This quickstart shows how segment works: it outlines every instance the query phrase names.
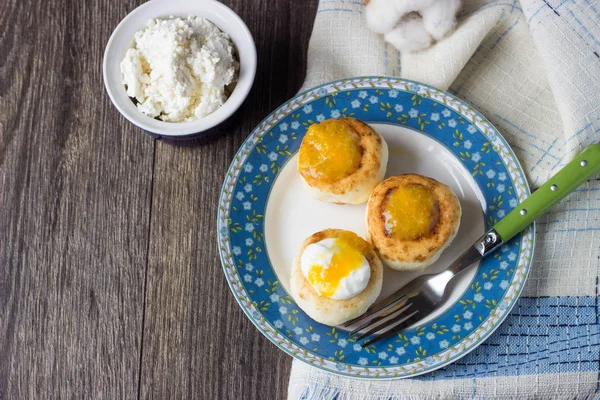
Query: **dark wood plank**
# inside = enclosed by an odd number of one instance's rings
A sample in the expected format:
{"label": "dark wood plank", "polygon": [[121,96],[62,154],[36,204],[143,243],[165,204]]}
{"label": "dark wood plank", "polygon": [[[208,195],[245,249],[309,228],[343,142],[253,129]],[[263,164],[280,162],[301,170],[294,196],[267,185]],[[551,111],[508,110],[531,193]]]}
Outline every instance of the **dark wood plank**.
{"label": "dark wood plank", "polygon": [[100,399],[137,398],[138,391],[145,269],[147,253],[154,142],[123,119],[110,103],[104,91],[101,69],[104,47],[113,28],[135,2],[89,1],[64,1],[2,0],[0,4],[0,184],[0,399],[23,399],[46,398]]}
{"label": "dark wood plank", "polygon": [[318,2],[233,0],[227,2],[247,22],[257,44],[259,59],[258,77],[240,120],[231,133],[208,145],[195,148],[177,148],[159,143],[156,152],[147,292],[142,360],[141,398],[264,399],[285,398],[291,359],[273,345],[257,331],[238,306],[228,288],[217,253],[216,234],[217,203],[225,173],[236,150],[253,127],[278,105],[295,94],[304,79],[306,50]]}

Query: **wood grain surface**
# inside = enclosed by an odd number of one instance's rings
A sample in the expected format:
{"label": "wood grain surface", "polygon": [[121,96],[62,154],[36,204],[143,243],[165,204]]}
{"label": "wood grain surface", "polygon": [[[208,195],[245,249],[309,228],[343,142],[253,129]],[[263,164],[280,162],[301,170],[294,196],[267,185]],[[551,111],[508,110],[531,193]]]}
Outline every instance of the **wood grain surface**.
{"label": "wood grain surface", "polygon": [[257,44],[259,66],[254,87],[232,131],[204,146],[188,148],[174,147],[154,140],[124,119],[112,105],[103,87],[101,66],[104,48],[114,26],[141,2],[121,0],[67,1],[4,0],[0,2],[0,399],[132,399],[136,398],[257,399],[285,398],[291,359],[262,336],[246,318],[229,291],[217,253],[216,234],[217,203],[224,175],[237,148],[255,125],[273,109],[296,93],[304,77],[306,50],[318,2],[242,0],[224,1],[247,22]]}

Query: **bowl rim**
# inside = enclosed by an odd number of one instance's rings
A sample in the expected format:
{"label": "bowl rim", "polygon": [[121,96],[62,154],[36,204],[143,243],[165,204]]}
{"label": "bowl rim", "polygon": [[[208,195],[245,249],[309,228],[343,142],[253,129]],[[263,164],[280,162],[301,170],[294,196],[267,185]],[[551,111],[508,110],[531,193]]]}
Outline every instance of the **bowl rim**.
{"label": "bowl rim", "polygon": [[[116,27],[106,45],[103,60],[103,77],[106,90],[113,104],[125,118],[135,125],[149,132],[169,137],[195,136],[213,128],[230,118],[246,99],[254,82],[257,66],[257,55],[254,40],[246,24],[232,9],[215,0],[204,0],[191,2],[187,0],[151,0],[132,10]],[[194,15],[207,19],[230,36],[237,50],[240,64],[239,76],[234,90],[224,104],[212,113],[198,120],[186,122],[167,122],[154,119],[144,114],[133,104],[122,83],[120,63],[136,32],[145,27],[149,20],[156,18],[184,17]],[[195,9],[197,13],[189,13]]]}

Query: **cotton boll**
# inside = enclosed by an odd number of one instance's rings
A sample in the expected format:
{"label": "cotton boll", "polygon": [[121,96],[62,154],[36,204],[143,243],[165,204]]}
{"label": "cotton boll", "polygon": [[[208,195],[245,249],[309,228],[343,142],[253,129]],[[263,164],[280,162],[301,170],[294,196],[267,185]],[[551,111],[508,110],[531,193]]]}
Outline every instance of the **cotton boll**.
{"label": "cotton boll", "polygon": [[396,26],[402,15],[393,5],[391,0],[370,0],[365,9],[365,16],[367,27],[373,31],[379,33],[385,33],[391,31]]}
{"label": "cotton boll", "polygon": [[385,34],[384,39],[389,43],[401,51],[415,51],[424,49],[430,46],[432,42],[432,38],[425,28],[423,21],[420,17],[414,15],[410,15],[402,18],[395,29]]}
{"label": "cotton boll", "polygon": [[418,12],[433,5],[435,3],[441,0],[388,0],[387,3],[394,7],[399,12],[401,16],[413,12]]}
{"label": "cotton boll", "polygon": [[455,17],[460,7],[460,0],[438,0],[426,8],[421,9],[420,11],[425,29],[437,40],[441,39],[453,29],[456,23],[456,19]]}
{"label": "cotton boll", "polygon": [[401,51],[415,51],[427,48],[436,40],[440,40],[452,30],[456,23],[456,14],[460,7],[460,0],[372,0],[366,2],[365,15],[368,27],[378,33],[383,33],[386,41]]}

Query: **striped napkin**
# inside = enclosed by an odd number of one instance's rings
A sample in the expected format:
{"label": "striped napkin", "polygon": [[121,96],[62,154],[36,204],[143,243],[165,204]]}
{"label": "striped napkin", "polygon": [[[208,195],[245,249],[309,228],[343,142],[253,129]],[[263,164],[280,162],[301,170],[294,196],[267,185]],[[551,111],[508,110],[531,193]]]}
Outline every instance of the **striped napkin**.
{"label": "striped napkin", "polygon": [[[541,185],[587,145],[600,140],[600,0],[463,0],[457,31],[425,52],[400,54],[379,36],[367,30],[363,20],[363,3],[358,0],[320,0],[308,54],[308,69],[305,88],[337,79],[363,75],[391,75],[420,81],[446,90],[465,100],[485,115],[508,140],[521,162],[533,188]],[[505,322],[486,342],[464,358],[444,368],[423,376],[404,380],[368,381],[336,376],[294,360],[289,387],[289,399],[444,399],[448,398],[501,399],[597,399],[600,395],[599,315],[600,229],[600,179],[595,179],[584,185],[540,220],[537,225],[537,241],[532,268],[521,298]]]}

